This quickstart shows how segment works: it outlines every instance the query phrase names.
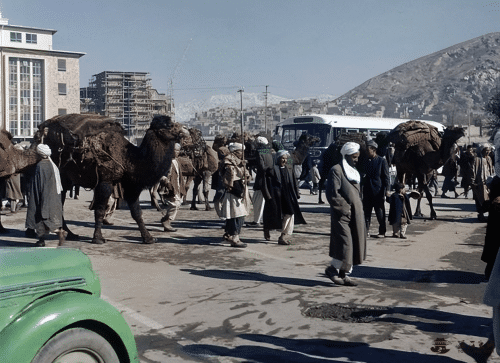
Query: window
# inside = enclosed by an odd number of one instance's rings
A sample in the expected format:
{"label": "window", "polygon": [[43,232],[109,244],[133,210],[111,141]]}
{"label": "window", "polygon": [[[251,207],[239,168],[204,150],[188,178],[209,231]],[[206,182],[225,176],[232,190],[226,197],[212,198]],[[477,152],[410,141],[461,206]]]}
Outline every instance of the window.
{"label": "window", "polygon": [[66,59],[58,59],[58,71],[66,71]]}
{"label": "window", "polygon": [[9,110],[8,123],[10,132],[15,136],[33,136],[34,132],[42,121],[44,117],[43,102],[43,60],[9,57],[9,79],[8,90]]}
{"label": "window", "polygon": [[26,43],[37,44],[37,34],[33,34],[27,33],[26,36]]}
{"label": "window", "polygon": [[22,42],[22,33],[14,32],[10,32],[10,41],[13,42]]}
{"label": "window", "polygon": [[58,115],[66,115],[67,113],[67,109],[61,108],[59,109],[58,110]]}
{"label": "window", "polygon": [[59,83],[58,86],[59,95],[66,95],[67,93],[66,87],[66,83]]}

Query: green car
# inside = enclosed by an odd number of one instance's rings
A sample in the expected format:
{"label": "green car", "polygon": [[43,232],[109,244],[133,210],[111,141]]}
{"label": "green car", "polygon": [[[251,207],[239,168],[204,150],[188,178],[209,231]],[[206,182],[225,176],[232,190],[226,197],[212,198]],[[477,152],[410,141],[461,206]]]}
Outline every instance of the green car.
{"label": "green car", "polygon": [[100,298],[101,288],[99,280],[92,268],[89,258],[79,250],[63,248],[1,248],[0,253],[0,362],[6,363],[139,363],[137,350],[133,334],[121,314],[111,305]]}

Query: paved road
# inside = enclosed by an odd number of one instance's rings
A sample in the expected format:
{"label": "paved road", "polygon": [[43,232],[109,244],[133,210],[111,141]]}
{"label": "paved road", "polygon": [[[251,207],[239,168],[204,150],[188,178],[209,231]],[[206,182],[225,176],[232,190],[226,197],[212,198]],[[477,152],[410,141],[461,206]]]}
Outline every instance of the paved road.
{"label": "paved road", "polygon": [[[296,226],[291,247],[277,245],[278,232],[273,232],[271,242],[264,241],[261,229],[245,228],[240,239],[249,244],[246,249],[236,249],[221,241],[223,222],[217,219],[215,212],[191,211],[188,206],[183,206],[174,225],[179,231],[164,234],[160,222],[160,214],[149,206],[149,197],[145,192],[141,197],[145,221],[159,243],[152,245],[141,245],[140,233],[127,210],[118,210],[113,217],[114,226],[105,227],[104,235],[109,241],[103,245],[89,244],[93,230],[93,213],[87,209],[93,193],[82,190],[79,200],[67,200],[64,213],[71,229],[82,236],[82,241],[71,244],[89,255],[101,278],[103,296],[121,311],[131,326],[136,338],[142,362],[383,362],[475,362],[458,348],[459,341],[485,343],[491,327],[491,311],[480,303],[485,286],[482,275],[485,266],[480,260],[486,224],[477,222],[472,199],[434,199],[439,220],[415,219],[409,227],[407,240],[389,238],[368,240],[368,257],[364,264],[355,268],[353,275],[360,284],[356,287],[337,287],[322,274],[327,263],[330,225],[329,208],[303,190],[301,207],[308,225]],[[328,312],[332,305],[369,311],[370,307],[381,311],[369,322],[361,323],[309,317],[308,313],[318,310]],[[24,237],[25,208],[18,213],[3,216],[4,226],[13,230],[2,237],[1,246],[33,245],[35,240]],[[434,352],[436,339],[443,339],[447,349]],[[57,246],[56,235],[46,245]],[[428,207],[424,205],[423,212],[429,215]],[[496,353],[493,361],[500,361]]]}

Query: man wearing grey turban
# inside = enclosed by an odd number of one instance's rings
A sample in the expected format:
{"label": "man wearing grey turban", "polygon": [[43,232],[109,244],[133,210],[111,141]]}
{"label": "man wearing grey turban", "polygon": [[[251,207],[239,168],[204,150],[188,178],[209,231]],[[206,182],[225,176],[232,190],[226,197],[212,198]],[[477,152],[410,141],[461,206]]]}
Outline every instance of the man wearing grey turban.
{"label": "man wearing grey turban", "polygon": [[29,188],[29,199],[26,220],[26,227],[35,229],[38,239],[37,246],[41,247],[45,246],[45,235],[50,232],[54,232],[58,234],[60,247],[65,241],[65,233],[62,228],[63,222],[61,193],[62,189],[58,167],[50,160],[51,151],[48,145],[43,144],[39,144],[36,149],[37,153],[43,158],[36,166],[36,169]]}
{"label": "man wearing grey turban", "polygon": [[360,174],[355,168],[360,152],[359,144],[352,142],[348,142],[341,148],[342,161],[331,168],[327,179],[326,196],[330,205],[331,219],[331,231],[329,255],[333,259],[324,272],[336,285],[354,286],[358,285],[347,275],[352,271],[353,265],[360,265],[366,257],[366,240],[367,234],[362,201],[360,191]]}

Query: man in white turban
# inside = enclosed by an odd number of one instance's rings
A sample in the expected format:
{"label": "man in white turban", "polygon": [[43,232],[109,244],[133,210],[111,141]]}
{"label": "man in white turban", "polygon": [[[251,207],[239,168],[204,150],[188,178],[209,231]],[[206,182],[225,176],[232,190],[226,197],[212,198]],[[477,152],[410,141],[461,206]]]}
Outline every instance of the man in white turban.
{"label": "man in white turban", "polygon": [[30,229],[35,229],[38,239],[37,246],[41,247],[45,246],[45,235],[50,232],[58,233],[60,246],[65,242],[65,233],[62,228],[63,224],[61,192],[62,190],[58,167],[50,160],[51,150],[49,146],[44,144],[39,144],[36,149],[37,152],[43,159],[37,164],[35,172],[29,188],[29,199],[26,220],[26,227]]}
{"label": "man in white turban", "polygon": [[276,161],[274,166],[266,171],[265,182],[263,188],[263,194],[265,199],[265,203],[263,215],[264,233],[264,237],[267,241],[271,239],[270,230],[282,230],[277,244],[284,245],[291,245],[291,237],[295,224],[304,224],[306,223],[301,213],[298,201],[300,197],[299,189],[297,179],[291,170],[287,165],[287,161],[289,154],[287,150],[279,150],[276,154]]}
{"label": "man in white turban", "polygon": [[332,259],[330,264],[324,272],[336,285],[354,286],[358,285],[348,276],[354,265],[360,265],[366,257],[366,239],[367,235],[362,202],[360,192],[360,176],[355,167],[358,160],[360,147],[358,143],[348,142],[341,148],[342,161],[331,168],[327,179],[326,196],[330,205],[331,219],[331,231],[329,255]]}

